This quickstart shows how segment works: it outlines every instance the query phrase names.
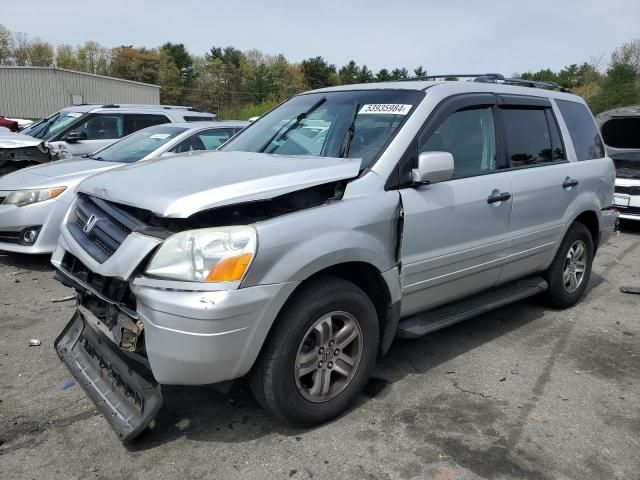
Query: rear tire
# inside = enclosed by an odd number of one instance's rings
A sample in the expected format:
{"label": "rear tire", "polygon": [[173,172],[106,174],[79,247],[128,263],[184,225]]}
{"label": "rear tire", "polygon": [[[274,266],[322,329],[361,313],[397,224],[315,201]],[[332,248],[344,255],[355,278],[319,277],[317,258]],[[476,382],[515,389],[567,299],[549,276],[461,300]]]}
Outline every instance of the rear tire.
{"label": "rear tire", "polygon": [[249,378],[250,387],[259,403],[277,419],[298,427],[311,427],[328,421],[344,412],[365,386],[376,361],[379,339],[378,320],[375,308],[368,296],[356,285],[340,278],[324,276],[301,288],[280,314]]}
{"label": "rear tire", "polygon": [[583,223],[575,222],[568,230],[557,252],[551,265],[545,274],[549,286],[546,296],[548,303],[552,306],[560,308],[566,308],[574,305],[584,294],[590,277],[594,252],[594,242],[589,230]]}

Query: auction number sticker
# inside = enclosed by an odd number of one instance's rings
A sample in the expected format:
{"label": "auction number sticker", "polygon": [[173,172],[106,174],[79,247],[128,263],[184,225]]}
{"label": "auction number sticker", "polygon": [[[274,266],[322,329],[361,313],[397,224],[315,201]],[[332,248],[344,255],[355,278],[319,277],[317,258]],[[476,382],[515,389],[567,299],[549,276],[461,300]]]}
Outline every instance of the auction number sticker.
{"label": "auction number sticker", "polygon": [[407,115],[411,109],[413,105],[403,104],[366,104],[360,109],[359,114],[384,114],[403,115]]}
{"label": "auction number sticker", "polygon": [[149,137],[149,138],[154,139],[158,139],[162,140],[167,138],[171,135],[169,134],[154,134]]}

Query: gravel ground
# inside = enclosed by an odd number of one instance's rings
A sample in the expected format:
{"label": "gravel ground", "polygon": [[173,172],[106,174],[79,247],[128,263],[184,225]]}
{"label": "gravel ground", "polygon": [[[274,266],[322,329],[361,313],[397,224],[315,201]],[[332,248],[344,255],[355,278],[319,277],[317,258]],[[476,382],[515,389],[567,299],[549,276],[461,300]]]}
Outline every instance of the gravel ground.
{"label": "gravel ground", "polygon": [[[53,341],[73,313],[73,301],[51,303],[72,293],[54,280],[47,258],[0,255],[0,479],[92,478],[121,479],[187,478],[192,479],[265,478],[472,479],[640,479],[640,296],[620,293],[620,285],[640,286],[640,228],[629,228],[614,237],[597,255],[589,292],[579,305],[563,312],[546,308],[538,300],[518,303],[414,341],[396,341],[389,354],[379,361],[373,378],[356,406],[341,418],[312,430],[295,430],[276,423],[259,408],[242,382],[237,383],[226,397],[209,387],[165,388],[165,402],[154,428],[124,447],[77,385],[64,390],[60,386],[71,377],[53,352]],[[28,346],[32,337],[41,340],[41,346]]]}

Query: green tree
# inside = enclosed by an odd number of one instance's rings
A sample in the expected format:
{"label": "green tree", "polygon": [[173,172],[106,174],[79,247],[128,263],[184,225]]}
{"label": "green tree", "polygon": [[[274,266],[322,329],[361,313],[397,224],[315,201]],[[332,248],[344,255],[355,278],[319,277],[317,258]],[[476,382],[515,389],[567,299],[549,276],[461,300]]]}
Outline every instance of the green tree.
{"label": "green tree", "polygon": [[183,43],[175,44],[168,42],[160,46],[160,52],[168,54],[178,69],[185,83],[188,83],[192,76],[192,68],[193,60]]}
{"label": "green tree", "polygon": [[428,76],[427,75],[427,72],[421,65],[413,70],[415,76],[419,78]]}
{"label": "green tree", "polygon": [[631,65],[622,63],[613,65],[608,71],[607,75],[603,82],[599,93],[593,99],[589,104],[595,114],[614,108],[622,106],[632,105],[640,103],[640,88],[638,85],[638,76]]}
{"label": "green tree", "polygon": [[338,72],[338,76],[341,84],[346,85],[351,84],[358,83],[359,69],[355,61],[351,60],[345,66],[341,67]]}
{"label": "green tree", "polygon": [[29,43],[28,54],[28,61],[29,65],[33,66],[48,67],[53,65],[54,55],[54,50],[51,44],[38,40]]}
{"label": "green tree", "polygon": [[74,70],[78,70],[78,62],[76,56],[76,52],[73,46],[68,44],[60,44],[56,50],[55,63],[57,67],[67,69]]}
{"label": "green tree", "polygon": [[[78,49],[76,55],[76,65],[79,70],[89,73],[105,75],[113,75],[118,76],[111,71],[113,57],[118,49],[114,49],[113,51],[109,51],[98,43],[94,41],[88,41]],[[123,69],[124,67],[118,65],[118,68]]]}
{"label": "green tree", "polygon": [[336,69],[335,66],[326,62],[323,57],[319,56],[307,59],[301,63],[302,71],[309,88],[314,89],[334,85],[337,83]]}
{"label": "green tree", "polygon": [[375,81],[375,77],[372,71],[365,65],[363,65],[359,70],[357,75],[357,79],[358,83],[369,83]]}
{"label": "green tree", "polygon": [[112,54],[111,71],[114,76],[120,78],[148,83],[157,83],[159,58],[157,50],[151,50],[144,48],[135,48],[131,46],[121,46],[113,49]]}
{"label": "green tree", "polygon": [[376,80],[380,82],[383,82],[388,81],[392,79],[391,73],[386,69],[382,68],[384,69],[379,70],[377,74],[376,75]]}
{"label": "green tree", "polygon": [[407,69],[405,68],[395,68],[391,73],[391,79],[396,80],[401,80],[409,78],[409,73]]}

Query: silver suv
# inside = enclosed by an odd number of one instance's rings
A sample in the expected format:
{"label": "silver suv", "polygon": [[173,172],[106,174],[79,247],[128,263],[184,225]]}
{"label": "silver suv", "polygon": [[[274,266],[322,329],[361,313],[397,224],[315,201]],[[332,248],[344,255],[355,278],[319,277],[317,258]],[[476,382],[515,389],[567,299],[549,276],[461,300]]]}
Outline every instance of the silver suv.
{"label": "silver suv", "polygon": [[77,290],[77,312],[55,342],[57,353],[123,440],[138,435],[156,414],[162,402],[161,385],[213,384],[247,376],[258,403],[280,420],[300,426],[313,426],[335,417],[348,408],[364,386],[379,355],[386,353],[395,337],[415,338],[525,297],[543,293],[553,307],[570,307],[584,295],[596,250],[614,230],[615,213],[611,208],[616,171],[606,155],[594,120],[583,100],[568,93],[516,85],[500,77],[483,77],[474,81],[414,81],[334,87],[298,95],[261,117],[216,152],[117,169],[86,180],[67,213],[53,260],[59,280]]}
{"label": "silver suv", "polygon": [[0,176],[24,167],[68,157],[90,154],[131,133],[153,125],[175,122],[210,121],[216,120],[216,115],[199,111],[194,108],[183,106],[123,104],[110,104],[108,105],[83,105],[67,107],[11,136],[0,137]]}

